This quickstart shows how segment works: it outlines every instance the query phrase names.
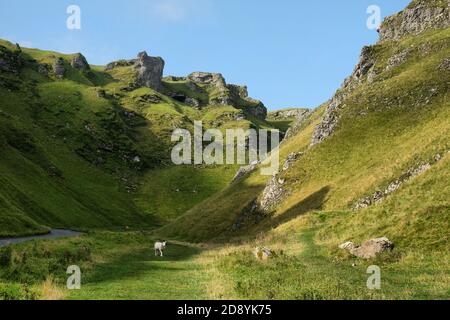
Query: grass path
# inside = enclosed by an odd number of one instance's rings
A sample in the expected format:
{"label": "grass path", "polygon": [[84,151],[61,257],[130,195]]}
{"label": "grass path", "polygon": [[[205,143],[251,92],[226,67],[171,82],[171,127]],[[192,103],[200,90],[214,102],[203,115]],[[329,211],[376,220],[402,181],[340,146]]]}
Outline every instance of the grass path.
{"label": "grass path", "polygon": [[72,291],[67,299],[135,299],[139,300],[154,299],[207,299],[206,285],[209,280],[209,276],[205,269],[205,265],[201,264],[198,260],[201,249],[179,245],[172,245],[167,247],[164,258],[155,257],[152,250],[140,248],[122,253],[110,261],[98,265],[82,280],[84,284],[81,290]]}

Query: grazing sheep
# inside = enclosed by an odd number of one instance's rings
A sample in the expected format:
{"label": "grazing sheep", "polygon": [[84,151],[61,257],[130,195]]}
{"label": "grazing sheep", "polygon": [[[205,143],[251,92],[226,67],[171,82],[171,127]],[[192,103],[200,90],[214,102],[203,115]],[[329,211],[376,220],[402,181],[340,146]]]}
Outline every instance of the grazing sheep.
{"label": "grazing sheep", "polygon": [[165,249],[167,242],[165,241],[161,242],[156,242],[154,246],[155,252],[155,256],[158,256],[158,252],[161,257],[163,257],[163,250]]}

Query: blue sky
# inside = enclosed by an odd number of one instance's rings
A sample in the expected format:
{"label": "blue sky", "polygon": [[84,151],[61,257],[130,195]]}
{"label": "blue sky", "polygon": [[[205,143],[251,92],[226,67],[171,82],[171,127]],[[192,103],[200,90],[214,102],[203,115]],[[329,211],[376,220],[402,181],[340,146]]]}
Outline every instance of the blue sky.
{"label": "blue sky", "polygon": [[[369,5],[379,5],[383,17],[402,10],[410,0],[318,0],[314,1],[296,0],[131,0],[70,0],[42,0],[38,1],[20,0],[0,0],[0,38],[18,42],[23,46],[54,50],[67,53],[82,52],[91,64],[103,64],[122,58],[134,58],[139,51],[145,50],[151,55],[162,56],[166,62],[165,75],[185,75],[194,71],[221,72],[229,83],[246,84],[252,97],[260,99],[271,109],[290,107],[315,107],[327,100],[351,72],[357,61],[362,46],[377,42],[377,31],[367,29],[366,22],[369,16],[366,11]],[[65,11],[69,5],[78,5],[81,10],[81,30],[70,30],[65,26],[68,15]]]}

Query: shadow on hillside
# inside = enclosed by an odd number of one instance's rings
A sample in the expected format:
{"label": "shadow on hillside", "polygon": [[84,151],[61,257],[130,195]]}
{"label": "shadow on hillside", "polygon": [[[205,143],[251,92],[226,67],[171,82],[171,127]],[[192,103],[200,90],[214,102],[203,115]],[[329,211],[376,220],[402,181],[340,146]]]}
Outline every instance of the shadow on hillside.
{"label": "shadow on hillside", "polygon": [[164,252],[164,257],[155,256],[151,245],[147,248],[122,254],[115,258],[107,262],[94,266],[92,273],[86,275],[86,284],[98,284],[104,282],[108,282],[121,280],[125,280],[129,278],[137,279],[146,273],[158,271],[163,272],[179,271],[185,268],[175,263],[175,262],[187,260],[201,251],[195,248],[176,245],[170,245],[170,242],[167,248]]}
{"label": "shadow on hillside", "polygon": [[303,214],[313,211],[322,209],[327,195],[331,189],[329,186],[326,186],[311,194],[283,213],[274,217],[267,222],[267,226],[271,228],[275,228],[292,220]]}

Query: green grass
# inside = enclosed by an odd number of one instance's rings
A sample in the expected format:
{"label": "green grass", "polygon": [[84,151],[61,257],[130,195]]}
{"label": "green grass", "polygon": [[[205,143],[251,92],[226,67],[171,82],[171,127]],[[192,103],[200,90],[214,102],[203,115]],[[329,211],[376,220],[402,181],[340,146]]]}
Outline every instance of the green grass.
{"label": "green grass", "polygon": [[[153,248],[154,238],[143,233],[125,233],[95,232],[78,238],[47,241],[37,241],[0,249],[0,299],[44,299],[48,298],[85,299],[200,299],[208,297],[206,283],[211,279],[205,265],[199,257],[202,249],[173,243],[169,243],[164,257],[155,257]],[[82,273],[82,290],[69,291],[65,287],[67,277],[66,270],[69,265],[78,265]]]}
{"label": "green grass", "polygon": [[[203,110],[198,110],[178,102],[165,95],[148,88],[128,89],[135,79],[134,67],[121,67],[106,71],[100,66],[92,66],[90,74],[71,68],[70,61],[74,56],[41,50],[22,48],[21,57],[25,63],[19,75],[2,73],[0,80],[0,148],[4,156],[0,159],[1,174],[0,203],[0,236],[10,236],[43,233],[54,227],[79,229],[102,228],[122,229],[128,227],[152,228],[179,216],[196,204],[224,188],[231,179],[238,167],[188,168],[170,167],[171,135],[175,128],[186,128],[192,131],[194,120],[205,120],[205,127],[248,128],[253,125],[251,121],[234,121],[234,115],[243,113],[235,107],[208,106],[208,88],[201,94],[192,91],[183,83],[167,83],[167,89],[198,98],[204,102]],[[52,65],[56,58],[63,58],[66,71],[64,79],[57,79],[51,72],[47,78],[37,72],[37,63]],[[2,40],[0,45],[4,46],[6,54],[20,53],[15,45]],[[161,100],[155,104],[148,100],[148,96],[156,96]],[[172,186],[177,184],[181,191],[174,195]],[[98,95],[99,90],[105,90],[105,98]],[[137,163],[132,160],[137,156],[141,160]]]}
{"label": "green grass", "polygon": [[213,167],[179,166],[175,166],[148,172],[142,180],[142,185],[135,197],[135,202],[142,212],[151,216],[155,216],[159,218],[161,224],[165,224],[170,221],[174,220],[199,203],[225,188],[230,182],[237,170],[236,166],[217,166]]}
{"label": "green grass", "polygon": [[[389,299],[446,299],[448,295],[448,270],[437,255],[419,263],[410,261],[392,262],[395,258],[395,253],[385,255],[372,261],[363,261],[348,257],[340,259],[327,255],[322,246],[318,245],[314,239],[318,225],[314,228],[304,227],[299,231],[290,230],[291,234],[286,234],[277,240],[283,242],[282,250],[274,250],[275,257],[266,262],[257,261],[250,250],[241,250],[222,256],[219,260],[219,271],[226,275],[232,290],[228,292],[229,296],[241,299],[270,299],[281,300],[285,299],[306,300]],[[370,274],[365,273],[370,265],[378,265],[381,269],[381,290],[371,290],[367,288],[367,281]],[[301,250],[294,250],[296,245],[301,247]],[[352,263],[356,263],[356,267],[352,267]]]}

